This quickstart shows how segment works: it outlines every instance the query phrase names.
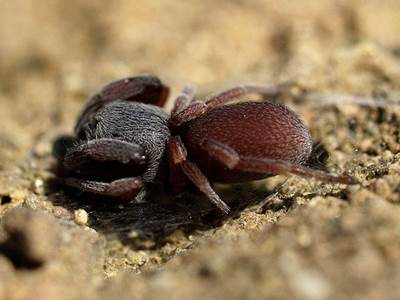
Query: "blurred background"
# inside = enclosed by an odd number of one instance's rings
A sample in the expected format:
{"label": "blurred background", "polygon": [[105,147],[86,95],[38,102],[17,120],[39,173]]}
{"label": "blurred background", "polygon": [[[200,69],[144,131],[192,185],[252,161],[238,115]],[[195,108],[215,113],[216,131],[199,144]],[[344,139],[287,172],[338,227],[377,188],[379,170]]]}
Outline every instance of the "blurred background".
{"label": "blurred background", "polygon": [[[50,159],[53,138],[62,133],[70,133],[78,113],[85,100],[108,82],[123,77],[143,73],[157,74],[176,94],[187,83],[196,84],[202,95],[239,83],[270,83],[294,79],[304,90],[317,94],[375,97],[398,102],[400,95],[400,0],[303,0],[299,1],[237,0],[123,0],[105,1],[83,0],[0,0],[0,195],[6,195],[12,206],[25,205],[32,195],[54,215],[62,219],[64,211],[51,208],[44,193],[35,191],[35,176],[45,177],[39,162],[31,158]],[[31,288],[45,299],[63,299],[58,292],[63,291],[66,299],[79,299],[77,292],[85,290],[85,298],[113,297],[150,299],[171,296],[181,299],[204,299],[204,293],[211,298],[258,299],[272,295],[274,299],[384,299],[399,299],[398,283],[400,279],[399,192],[399,114],[380,110],[362,110],[358,107],[340,106],[322,112],[299,105],[295,108],[310,127],[314,136],[325,142],[335,164],[342,169],[369,170],[362,188],[321,189],[307,199],[295,196],[288,197],[303,207],[279,222],[289,209],[273,208],[262,214],[244,212],[218,229],[188,237],[183,234],[174,236],[166,247],[158,251],[138,253],[118,244],[118,251],[108,251],[115,240],[92,248],[93,240],[104,242],[105,237],[88,238],[80,249],[101,267],[94,270],[89,262],[79,261],[81,253],[60,256],[57,262],[63,268],[33,273],[15,273],[12,268],[0,268],[0,299],[29,299]],[[104,282],[104,277],[112,277],[123,270],[134,274],[143,269],[163,269],[157,276],[150,272],[138,278],[129,273]],[[310,193],[316,190],[301,181],[296,181],[296,189],[303,188]],[[0,204],[0,216],[9,208]],[[191,256],[180,255],[190,248]],[[0,255],[0,267],[7,264]],[[2,278],[10,280],[8,289]],[[63,253],[73,248],[68,244]],[[17,295],[18,286],[25,286]],[[354,162],[354,154],[361,162]],[[173,263],[165,265],[173,257]]]}
{"label": "blurred background", "polygon": [[[2,0],[0,4],[0,110],[2,126],[2,144],[17,143],[27,147],[31,144],[30,137],[53,125],[48,115],[58,118],[58,122],[67,122],[69,126],[85,98],[96,91],[108,81],[133,74],[150,73],[158,75],[177,92],[186,83],[197,84],[203,92],[242,82],[273,82],[289,78],[303,81],[315,86],[330,81],[332,87],[334,79],[327,77],[338,64],[348,66],[354,55],[358,55],[359,60],[368,59],[369,52],[384,49],[385,53],[399,54],[400,2],[395,0],[375,1],[315,1],[311,0],[295,1],[240,0],[228,1],[162,1],[127,0],[107,1],[62,0],[46,1],[23,0],[9,1]],[[362,91],[355,91],[367,94],[361,81]],[[348,49],[359,49],[355,54]]]}
{"label": "blurred background", "polygon": [[[0,4],[0,83],[1,145],[16,143],[25,150],[32,144],[31,138],[55,123],[48,116],[56,118],[59,125],[65,121],[71,128],[73,119],[85,98],[96,91],[108,81],[133,74],[144,73],[156,74],[172,87],[172,92],[176,93],[186,83],[197,84],[203,92],[242,82],[263,83],[292,78],[314,86],[329,82],[332,87],[335,80],[327,77],[338,64],[344,65],[340,70],[347,68],[354,55],[358,55],[358,60],[369,59],[370,52],[381,50],[399,56],[400,2],[395,0],[375,1],[315,1],[311,0],[295,1],[240,0],[228,1],[162,1],[127,0],[107,1],[62,0],[46,1],[23,0],[9,1],[2,0]],[[360,93],[367,94],[361,81]],[[355,54],[348,49],[358,49]]]}

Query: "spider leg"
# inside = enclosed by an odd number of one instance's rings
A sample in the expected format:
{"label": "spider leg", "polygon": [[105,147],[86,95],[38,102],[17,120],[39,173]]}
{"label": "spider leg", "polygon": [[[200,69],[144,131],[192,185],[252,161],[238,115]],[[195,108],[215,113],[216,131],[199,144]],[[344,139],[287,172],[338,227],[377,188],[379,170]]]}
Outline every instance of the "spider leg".
{"label": "spider leg", "polygon": [[182,142],[179,137],[172,137],[169,143],[169,150],[171,158],[173,163],[181,168],[183,172],[196,187],[208,197],[210,201],[214,204],[222,211],[227,215],[230,211],[229,206],[224,202],[223,202],[211,186],[210,183],[206,177],[197,166],[197,165],[187,160],[187,152]]}
{"label": "spider leg", "polygon": [[[169,142],[167,149],[168,159],[168,171],[169,187],[171,190],[172,194],[177,194],[181,193],[185,191],[187,186],[187,176],[184,174],[182,169],[179,164],[180,158],[178,160],[177,157],[186,156],[186,153],[177,155],[177,151],[180,150],[176,147],[175,142]],[[171,138],[175,140],[175,137]]]}
{"label": "spider leg", "polygon": [[174,106],[171,112],[172,117],[187,107],[193,102],[196,92],[196,90],[194,86],[188,85],[184,87],[184,88],[177,96],[174,101]]}
{"label": "spider leg", "polygon": [[306,177],[312,177],[327,182],[347,184],[357,184],[358,182],[353,178],[349,176],[332,174],[323,171],[310,168],[285,161],[266,158],[261,158],[241,156],[233,149],[227,145],[209,139],[202,143],[201,147],[212,157],[231,169],[239,170],[249,172],[254,172],[276,174],[290,174],[290,173]]}
{"label": "spider leg", "polygon": [[326,182],[348,184],[356,184],[358,183],[356,179],[349,176],[332,174],[323,171],[310,168],[300,165],[293,164],[289,162],[263,158],[241,157],[239,164],[235,168],[243,171],[254,172],[262,172],[276,174],[284,174],[291,173],[305,177],[312,177]]}
{"label": "spider leg", "polygon": [[162,83],[156,76],[137,76],[123,79],[112,82],[105,86],[100,92],[89,99],[79,117],[75,129],[75,134],[81,132],[84,127],[99,110],[109,103],[116,100],[134,101],[152,104],[160,107],[164,105],[168,97],[169,92],[169,88]]}
{"label": "spider leg", "polygon": [[195,102],[190,105],[186,108],[172,115],[170,121],[170,125],[177,127],[184,123],[194,119],[217,106],[222,105],[246,94],[259,94],[265,96],[275,96],[290,88],[294,82],[288,81],[279,84],[263,85],[242,85],[235,87],[229,89],[221,92],[213,96],[205,102]]}
{"label": "spider leg", "polygon": [[124,141],[112,139],[98,139],[89,141],[86,143],[73,147],[68,151],[64,158],[64,168],[72,170],[77,169],[81,169],[84,164],[94,160],[97,161],[117,161],[125,164],[132,161],[138,164],[142,164],[145,163],[146,158],[142,147],[136,144],[130,143]]}
{"label": "spider leg", "polygon": [[239,155],[235,150],[228,146],[213,139],[207,139],[203,141],[203,142],[200,146],[202,148],[207,151],[208,155],[221,162],[230,169],[234,168],[238,164],[240,160],[240,156]]}
{"label": "spider leg", "polygon": [[67,185],[73,187],[78,188],[85,191],[97,194],[116,197],[120,197],[129,200],[137,195],[140,191],[144,185],[141,177],[129,177],[116,180],[109,183],[105,182],[94,181],[86,180],[75,178],[66,178],[62,181]]}

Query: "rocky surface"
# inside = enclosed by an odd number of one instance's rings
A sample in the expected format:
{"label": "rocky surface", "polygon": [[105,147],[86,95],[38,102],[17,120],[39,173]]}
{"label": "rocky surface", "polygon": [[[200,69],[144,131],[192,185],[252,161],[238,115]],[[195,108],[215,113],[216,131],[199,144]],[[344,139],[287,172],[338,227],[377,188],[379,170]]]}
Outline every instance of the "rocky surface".
{"label": "rocky surface", "polygon": [[[150,1],[48,1],[19,0],[0,2],[0,252],[0,299],[288,299],[400,299],[400,131],[400,4],[397,0],[367,1]],[[82,103],[108,81],[139,73],[157,74],[170,86],[174,96],[187,83],[198,85],[201,97],[238,83],[272,83],[292,79],[296,85],[276,100],[288,105],[297,112],[310,128],[315,141],[321,141],[330,155],[327,165],[330,172],[351,174],[360,181],[360,185],[350,186],[324,183],[294,176],[279,176],[258,182],[231,186],[218,186],[218,191],[235,210],[229,218],[221,218],[200,196],[188,194],[173,199],[157,194],[147,204],[122,206],[109,203],[93,203],[92,198],[54,185],[56,161],[52,155],[53,144],[59,137],[70,133]]]}

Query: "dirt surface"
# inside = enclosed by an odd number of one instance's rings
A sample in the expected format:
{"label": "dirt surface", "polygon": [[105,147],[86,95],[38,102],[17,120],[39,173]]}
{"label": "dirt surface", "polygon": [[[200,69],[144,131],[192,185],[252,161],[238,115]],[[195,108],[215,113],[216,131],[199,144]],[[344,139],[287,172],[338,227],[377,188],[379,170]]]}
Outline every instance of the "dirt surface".
{"label": "dirt surface", "polygon": [[[400,4],[399,0],[361,1],[152,1],[18,0],[0,2],[0,299],[357,299],[400,299],[400,89]],[[171,87],[173,96],[187,83],[196,84],[202,96],[239,83],[273,83],[292,79],[296,85],[277,99],[297,112],[310,128],[315,141],[321,141],[331,156],[326,164],[329,172],[350,174],[361,182],[353,186],[324,183],[294,176],[279,176],[263,181],[233,186],[217,186],[218,191],[234,210],[231,216],[223,218],[208,206],[204,198],[188,194],[172,199],[157,194],[146,204],[124,206],[93,202],[92,198],[53,185],[55,160],[52,155],[54,140],[71,132],[77,115],[85,99],[109,81],[130,75],[143,73],[156,74]]]}

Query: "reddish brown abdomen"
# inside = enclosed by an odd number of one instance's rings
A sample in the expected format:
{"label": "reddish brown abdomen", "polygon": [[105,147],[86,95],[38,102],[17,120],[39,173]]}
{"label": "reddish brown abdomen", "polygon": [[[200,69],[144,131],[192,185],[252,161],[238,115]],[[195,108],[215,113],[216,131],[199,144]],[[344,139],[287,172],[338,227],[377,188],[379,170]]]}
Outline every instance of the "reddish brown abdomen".
{"label": "reddish brown abdomen", "polygon": [[312,148],[312,140],[309,131],[295,113],[284,106],[268,102],[247,102],[218,107],[192,121],[188,128],[185,141],[190,159],[198,164],[203,171],[211,180],[222,182],[238,182],[264,178],[269,174],[259,174],[238,172],[234,170],[229,170],[209,157],[200,147],[203,141],[208,138],[213,139],[232,148],[242,156],[274,159],[287,161],[297,164],[302,164],[308,159]]}

